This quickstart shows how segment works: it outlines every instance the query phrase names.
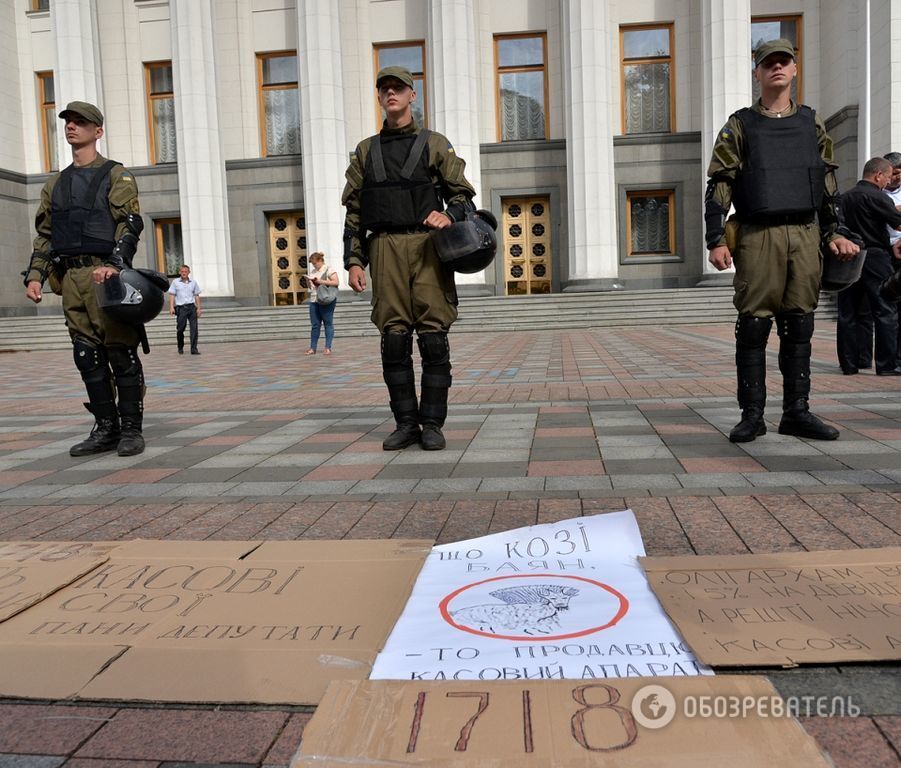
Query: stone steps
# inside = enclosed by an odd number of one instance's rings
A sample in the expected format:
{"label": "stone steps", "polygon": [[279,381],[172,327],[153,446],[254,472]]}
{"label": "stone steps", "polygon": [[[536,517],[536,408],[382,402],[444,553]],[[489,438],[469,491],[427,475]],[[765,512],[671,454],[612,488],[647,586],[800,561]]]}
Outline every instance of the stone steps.
{"label": "stone steps", "polygon": [[[467,297],[460,300],[460,319],[454,326],[454,332],[539,330],[691,324],[714,322],[732,323],[735,318],[731,286],[697,288],[621,291],[513,297]],[[204,309],[200,324],[202,344],[225,342],[308,338],[309,317],[307,306],[291,307],[216,307]],[[61,313],[0,318],[0,351],[16,351],[67,348],[70,344]],[[342,337],[373,335],[376,331],[369,319],[371,310],[368,301],[349,295],[340,297],[335,316],[336,334]],[[146,327],[151,344],[175,344],[174,319],[165,311]],[[835,319],[835,307],[832,295],[823,295],[818,318]]]}

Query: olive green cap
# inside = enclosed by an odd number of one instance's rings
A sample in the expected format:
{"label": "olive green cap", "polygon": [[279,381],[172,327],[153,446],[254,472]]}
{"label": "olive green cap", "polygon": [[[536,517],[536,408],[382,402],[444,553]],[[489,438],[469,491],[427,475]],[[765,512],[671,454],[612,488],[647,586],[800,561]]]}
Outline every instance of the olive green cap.
{"label": "olive green cap", "polygon": [[378,73],[376,81],[376,88],[380,87],[382,81],[391,78],[398,80],[409,87],[414,89],[414,81],[411,72],[406,68],[399,66],[388,66],[381,69]]}
{"label": "olive green cap", "polygon": [[102,127],[103,123],[103,115],[97,107],[89,103],[80,101],[68,102],[65,109],[60,112],[58,116],[64,120],[69,113],[77,115],[97,125]]}
{"label": "olive green cap", "polygon": [[754,58],[755,68],[761,64],[768,56],[778,53],[786,54],[795,59],[795,52],[793,44],[788,39],[777,39],[765,42],[759,46],[755,52]]}

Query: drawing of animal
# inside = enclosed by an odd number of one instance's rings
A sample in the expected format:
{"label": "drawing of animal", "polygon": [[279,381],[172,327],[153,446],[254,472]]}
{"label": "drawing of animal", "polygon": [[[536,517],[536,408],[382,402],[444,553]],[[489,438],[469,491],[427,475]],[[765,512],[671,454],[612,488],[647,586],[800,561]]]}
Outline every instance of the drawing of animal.
{"label": "drawing of animal", "polygon": [[484,604],[465,607],[450,613],[455,622],[486,632],[497,633],[502,630],[519,631],[527,635],[548,634],[559,625],[559,611],[568,610],[570,599],[579,593],[578,589],[547,584],[499,589],[488,594],[492,597],[502,600],[502,604]]}

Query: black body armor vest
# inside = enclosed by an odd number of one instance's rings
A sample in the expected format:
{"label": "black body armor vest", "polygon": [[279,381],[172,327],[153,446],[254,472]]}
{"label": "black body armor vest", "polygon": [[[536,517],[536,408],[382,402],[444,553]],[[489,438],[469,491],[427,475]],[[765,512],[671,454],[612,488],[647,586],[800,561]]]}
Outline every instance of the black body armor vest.
{"label": "black body armor vest", "polygon": [[746,151],[745,160],[733,186],[733,202],[740,220],[751,220],[768,216],[813,213],[819,209],[824,196],[826,167],[818,147],[815,114],[811,108],[800,104],[795,114],[781,118],[769,118],[750,108],[741,109],[736,115],[742,124]]}
{"label": "black body armor vest", "polygon": [[51,195],[51,251],[56,254],[67,255],[91,255],[106,256],[114,251],[117,225],[109,209],[110,171],[117,162],[110,160],[96,168],[78,168],[72,165],[62,171]]}
{"label": "black body armor vest", "polygon": [[360,194],[360,226],[363,231],[379,232],[393,229],[420,226],[431,212],[444,210],[442,201],[430,175],[427,143],[430,132],[423,128],[418,134],[407,134],[373,137],[364,168],[363,183]]}

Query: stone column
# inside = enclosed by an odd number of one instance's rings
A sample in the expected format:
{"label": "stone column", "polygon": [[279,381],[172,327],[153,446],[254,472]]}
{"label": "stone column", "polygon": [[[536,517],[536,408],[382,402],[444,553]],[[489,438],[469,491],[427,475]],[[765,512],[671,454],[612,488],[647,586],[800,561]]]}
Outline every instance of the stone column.
{"label": "stone column", "polygon": [[607,3],[590,0],[570,0],[562,3],[562,28],[567,170],[568,268],[564,291],[600,290],[617,287],[618,261],[618,246],[612,124],[615,116],[611,85],[619,80],[612,66]]}
{"label": "stone column", "polygon": [[[56,103],[59,111],[70,101],[85,101],[96,105],[104,112],[100,63],[100,45],[96,3],[82,0],[54,0],[50,6],[53,39],[55,47],[56,63],[54,70],[54,82]],[[71,150],[65,140],[65,132],[60,129],[57,133],[58,155],[61,169],[71,163]],[[105,143],[102,139],[97,148],[105,155]]]}
{"label": "stone column", "polygon": [[344,208],[341,204],[341,195],[344,185],[344,172],[348,164],[340,31],[338,4],[330,0],[297,0],[297,51],[299,71],[299,93],[302,140],[304,208],[307,232],[308,252],[323,251],[329,265],[335,267],[342,282],[347,278],[342,268]]}
{"label": "stone column", "polygon": [[231,256],[225,168],[219,118],[214,45],[212,0],[170,0],[170,20],[172,39],[174,94],[177,146],[177,160],[182,238],[185,257],[206,296],[232,296],[234,291]]}
{"label": "stone column", "polygon": [[[702,188],[699,194],[704,195],[707,182],[706,172],[717,134],[733,111],[751,105],[752,95],[751,81],[753,65],[751,57],[750,0],[701,0],[701,30],[703,45],[702,85],[703,89],[702,122]],[[701,253],[704,277],[719,274],[707,259],[707,252],[705,247]]]}
{"label": "stone column", "polygon": [[[429,34],[427,53],[430,65],[428,71],[428,84],[431,97],[430,126],[450,139],[458,156],[466,160],[466,177],[476,189],[476,207],[490,207],[490,201],[484,200],[481,195],[479,83],[480,59],[475,17],[474,0],[433,0],[428,5],[428,26]],[[484,284],[486,275],[482,272],[474,275],[456,274],[457,284]]]}

